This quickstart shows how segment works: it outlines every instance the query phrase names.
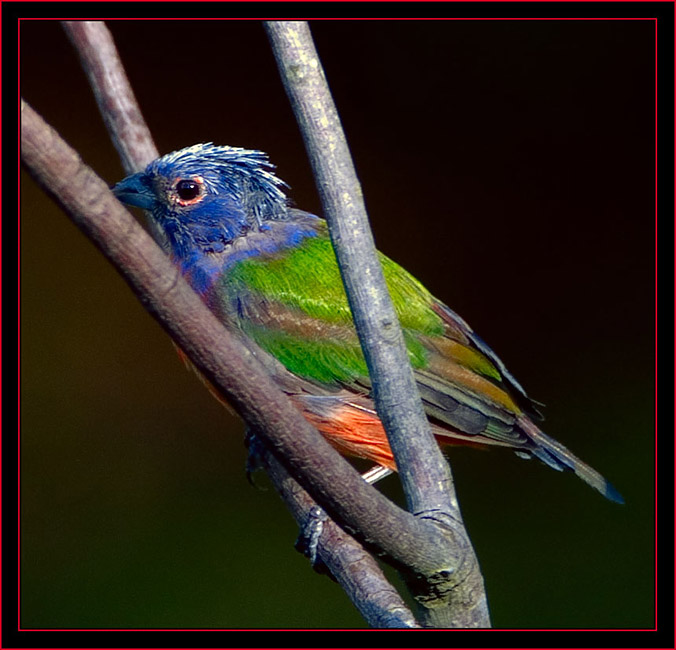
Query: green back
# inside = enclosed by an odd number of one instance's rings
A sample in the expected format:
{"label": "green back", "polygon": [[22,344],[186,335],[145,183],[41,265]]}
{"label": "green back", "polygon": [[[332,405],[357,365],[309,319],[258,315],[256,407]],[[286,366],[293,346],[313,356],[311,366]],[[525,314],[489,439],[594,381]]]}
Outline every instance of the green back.
{"label": "green back", "polygon": [[[234,264],[221,279],[218,291],[222,305],[239,327],[261,347],[276,358],[291,372],[305,379],[329,385],[368,384],[368,370],[354,327],[349,306],[332,245],[327,235],[322,234],[307,238],[298,246],[275,253],[245,259]],[[487,358],[471,346],[457,327],[449,332],[449,324],[433,307],[439,303],[414,277],[386,256],[379,254],[389,292],[402,327],[411,363],[415,369],[426,369],[432,355],[439,355],[435,342],[453,343],[453,350],[443,352],[454,363],[499,382],[502,376]]]}
{"label": "green back", "polygon": [[[368,380],[368,371],[352,321],[351,313],[331,243],[328,237],[317,236],[305,239],[300,246],[276,254],[246,259],[234,265],[221,281],[228,302],[238,299],[245,304],[244,316],[237,316],[238,325],[265,350],[277,358],[292,372],[304,378],[328,384],[350,384],[357,380]],[[426,351],[415,335],[440,336],[444,330],[442,319],[431,309],[433,298],[425,288],[407,272],[384,255],[380,255],[388,288],[404,331],[410,359],[414,367],[424,367],[427,357]]]}

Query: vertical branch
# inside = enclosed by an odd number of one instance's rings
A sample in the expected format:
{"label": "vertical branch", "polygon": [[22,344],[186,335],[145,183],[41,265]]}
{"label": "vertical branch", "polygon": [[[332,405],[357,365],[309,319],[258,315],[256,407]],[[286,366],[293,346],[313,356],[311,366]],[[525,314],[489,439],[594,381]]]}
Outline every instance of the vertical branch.
{"label": "vertical branch", "polygon": [[370,228],[360,187],[339,117],[324,75],[307,23],[268,21],[266,25],[284,85],[299,123],[312,165],[344,283],[371,377],[375,403],[393,449],[411,512],[454,509],[454,503],[449,494],[451,479],[448,467],[431,433],[421,402],[401,329],[387,289]]}
{"label": "vertical branch", "polygon": [[449,467],[432,435],[422,405],[398,319],[388,292],[369,225],[362,194],[343,130],[307,23],[302,21],[268,21],[265,25],[285,88],[300,127],[311,163],[361,345],[368,365],[375,403],[393,451],[410,512],[433,519],[450,533],[457,552],[462,559],[468,576],[464,592],[462,587],[451,597],[442,598],[443,606],[433,595],[421,612],[426,625],[436,627],[454,627],[465,624],[474,627],[490,627],[487,604],[479,566],[461,517]]}

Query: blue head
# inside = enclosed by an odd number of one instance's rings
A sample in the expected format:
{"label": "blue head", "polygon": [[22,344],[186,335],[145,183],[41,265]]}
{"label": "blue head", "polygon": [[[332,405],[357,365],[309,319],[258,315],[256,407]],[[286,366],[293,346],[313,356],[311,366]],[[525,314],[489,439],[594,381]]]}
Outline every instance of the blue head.
{"label": "blue head", "polygon": [[175,256],[183,260],[197,254],[222,252],[230,242],[252,230],[259,230],[265,221],[287,219],[287,200],[282,188],[286,185],[271,172],[274,168],[264,152],[207,143],[192,146],[166,155],[150,163],[145,171],[129,176],[114,187],[113,192],[122,202],[148,210],[166,233]]}

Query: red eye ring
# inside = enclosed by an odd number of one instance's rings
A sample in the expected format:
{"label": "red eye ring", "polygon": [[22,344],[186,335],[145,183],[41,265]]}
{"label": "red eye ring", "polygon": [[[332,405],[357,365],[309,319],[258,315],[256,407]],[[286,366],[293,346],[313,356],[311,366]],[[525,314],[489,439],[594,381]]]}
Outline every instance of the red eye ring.
{"label": "red eye ring", "polygon": [[204,196],[204,181],[200,176],[184,179],[177,179],[174,184],[175,198],[176,202],[183,206],[192,205],[201,201]]}

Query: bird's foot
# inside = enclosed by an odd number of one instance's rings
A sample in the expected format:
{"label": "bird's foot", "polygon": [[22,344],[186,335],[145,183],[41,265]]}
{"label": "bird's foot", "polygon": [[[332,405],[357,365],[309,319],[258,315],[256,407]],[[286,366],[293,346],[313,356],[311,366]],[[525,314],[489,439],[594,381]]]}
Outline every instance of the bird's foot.
{"label": "bird's foot", "polygon": [[[326,566],[318,555],[318,547],[321,535],[324,529],[324,524],[329,518],[325,511],[319,506],[313,505],[309,510],[307,519],[301,528],[295,544],[295,548],[309,558],[312,565],[315,570],[321,573],[330,573]],[[369,483],[372,484],[392,473],[393,470],[377,465],[366,472],[362,474],[362,478]]]}
{"label": "bird's foot", "polygon": [[263,465],[261,456],[264,447],[260,439],[252,430],[247,428],[245,435],[245,444],[248,450],[247,460],[245,468],[246,478],[251,485],[259,489],[265,489],[257,485],[253,479],[253,474],[257,471],[263,469]]}
{"label": "bird's foot", "polygon": [[322,562],[317,553],[319,541],[324,528],[324,523],[328,520],[328,516],[324,510],[315,504],[310,508],[307,518],[300,531],[294,547],[309,559],[313,567],[317,570],[318,564]]}

